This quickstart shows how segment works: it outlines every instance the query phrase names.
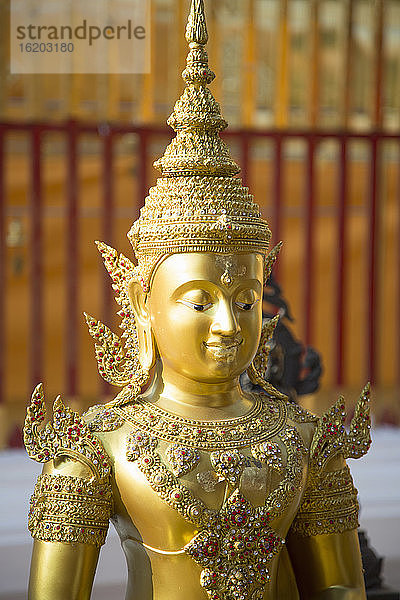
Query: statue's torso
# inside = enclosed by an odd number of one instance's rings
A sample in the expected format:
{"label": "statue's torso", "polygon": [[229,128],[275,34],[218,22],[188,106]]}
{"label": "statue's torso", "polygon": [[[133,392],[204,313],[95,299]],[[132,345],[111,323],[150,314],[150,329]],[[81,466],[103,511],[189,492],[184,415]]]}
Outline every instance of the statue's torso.
{"label": "statue's torso", "polygon": [[[91,428],[101,440],[113,463],[114,523],[120,536],[129,567],[128,600],[158,600],[203,599],[217,592],[215,598],[226,599],[222,591],[228,580],[231,590],[256,591],[255,599],[276,597],[278,579],[285,582],[287,599],[297,598],[297,591],[284,544],[284,540],[298,508],[307,476],[308,450],[314,427],[296,407],[291,408],[283,401],[265,399],[257,400],[250,414],[241,418],[203,424],[171,417],[149,405],[132,405],[118,409],[111,425],[101,418],[92,422]],[[261,596],[259,589],[265,585],[265,592]]]}

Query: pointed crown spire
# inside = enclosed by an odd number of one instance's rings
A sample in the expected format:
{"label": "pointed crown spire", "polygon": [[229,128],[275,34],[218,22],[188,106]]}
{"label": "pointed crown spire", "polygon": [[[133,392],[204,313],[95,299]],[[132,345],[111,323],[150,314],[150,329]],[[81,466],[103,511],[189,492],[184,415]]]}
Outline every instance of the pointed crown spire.
{"label": "pointed crown spire", "polygon": [[205,16],[204,4],[204,0],[192,0],[191,7],[188,19],[185,36],[188,43],[194,43],[202,45],[206,44],[208,40],[208,35]]}
{"label": "pointed crown spire", "polygon": [[161,171],[162,175],[175,176],[194,174],[201,174],[213,176],[220,175],[224,176],[237,174],[240,170],[237,164],[230,158],[228,149],[218,134],[227,127],[226,121],[222,118],[219,106],[207,86],[215,79],[215,75],[208,65],[208,56],[205,48],[208,38],[204,9],[204,0],[192,0],[191,8],[186,29],[186,39],[189,45],[189,50],[186,62],[186,67],[182,74],[186,87],[181,97],[175,104],[174,111],[166,122],[178,133],[167,148],[163,157],[154,163],[155,167]]}
{"label": "pointed crown spire", "polygon": [[227,127],[219,106],[208,87],[216,76],[208,66],[208,57],[205,47],[208,37],[203,0],[192,0],[186,31],[186,37],[189,47],[186,63],[182,76],[186,86],[167,122],[176,133],[163,156],[153,164],[162,173],[156,184],[150,190],[139,218],[133,225],[128,235],[138,261],[137,273],[144,289],[148,289],[154,268],[163,255],[184,252],[258,252],[266,255],[271,234],[267,224],[261,217],[259,208],[249,191],[236,176],[241,170],[230,156],[228,148],[219,133]]}

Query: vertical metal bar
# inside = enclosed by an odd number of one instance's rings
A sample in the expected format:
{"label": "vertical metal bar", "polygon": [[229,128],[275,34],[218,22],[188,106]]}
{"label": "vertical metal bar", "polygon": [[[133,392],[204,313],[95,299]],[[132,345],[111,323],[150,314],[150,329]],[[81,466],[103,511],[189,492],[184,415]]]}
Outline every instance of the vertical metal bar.
{"label": "vertical metal bar", "polygon": [[311,5],[311,76],[310,99],[310,126],[314,127],[318,124],[319,110],[319,60],[319,54],[320,50],[319,39],[319,0],[312,0]]}
{"label": "vertical metal bar", "polygon": [[370,181],[369,216],[368,258],[368,298],[367,321],[366,325],[367,333],[367,376],[372,383],[375,383],[376,377],[376,366],[375,362],[376,348],[376,320],[378,316],[377,311],[377,232],[378,228],[377,207],[377,198],[379,182],[379,170],[378,139],[376,135],[373,135],[371,141]]}
{"label": "vertical metal bar", "polygon": [[43,296],[42,292],[43,286],[43,276],[42,253],[43,248],[42,233],[42,185],[41,142],[42,133],[40,127],[33,127],[31,135],[31,191],[30,200],[31,222],[31,269],[30,278],[31,312],[30,357],[30,371],[31,387],[34,387],[41,380],[43,373],[42,338],[43,332]]}
{"label": "vertical metal bar", "polygon": [[[114,208],[113,203],[114,199],[113,176],[113,134],[109,127],[107,127],[103,139],[103,203],[102,226],[102,234],[104,242],[111,245],[113,244],[113,226]],[[112,319],[112,292],[111,281],[107,271],[103,269],[103,295],[102,317],[104,323],[111,323]],[[102,395],[106,396],[110,394],[110,386],[106,381],[101,380]]]}
{"label": "vertical metal bar", "polygon": [[375,36],[375,48],[374,52],[376,64],[375,69],[375,83],[374,90],[375,94],[374,103],[374,126],[379,129],[382,125],[382,108],[383,86],[383,18],[384,14],[383,5],[383,0],[377,0],[376,5],[377,13],[375,21],[376,25]]}
{"label": "vertical metal bar", "polygon": [[304,293],[304,308],[303,313],[305,316],[305,322],[304,326],[305,332],[305,340],[306,344],[311,344],[313,335],[313,308],[312,303],[314,279],[314,231],[315,209],[314,169],[315,165],[315,151],[316,145],[315,138],[311,135],[308,139],[306,175],[306,188],[305,192],[306,214],[305,264]]}
{"label": "vertical metal bar", "polygon": [[353,0],[347,0],[347,15],[345,47],[345,75],[343,93],[344,91],[343,104],[343,127],[346,128],[348,127],[351,108],[351,91],[352,87],[351,84],[352,68],[353,46],[354,45],[353,38]]}
{"label": "vertical metal bar", "polygon": [[240,136],[241,144],[241,167],[242,179],[244,186],[249,186],[250,176],[250,154],[249,135],[247,132],[243,132]]}
{"label": "vertical metal bar", "polygon": [[[400,208],[400,137],[399,140],[398,148],[397,171],[397,197],[398,199],[397,204]],[[398,311],[398,333],[397,338],[398,342],[397,351],[398,360],[397,379],[398,384],[400,384],[400,315]],[[397,221],[397,235],[398,245],[397,262],[400,266],[400,218]],[[400,268],[398,271],[397,289],[396,306],[399,306],[400,302]]]}
{"label": "vertical metal bar", "polygon": [[155,57],[157,56],[157,49],[159,37],[157,29],[157,26],[159,22],[159,12],[156,2],[150,2],[150,16],[147,27],[150,31],[150,72],[143,74],[143,86],[141,96],[138,96],[141,100],[139,109],[141,122],[151,123],[156,121],[155,106],[156,78],[155,74],[157,73]]}
{"label": "vertical metal bar", "polygon": [[247,27],[245,28],[244,43],[244,50],[242,54],[242,63],[243,67],[240,71],[242,94],[242,120],[243,126],[248,127],[252,125],[255,113],[256,91],[256,75],[257,53],[254,0],[249,0],[248,4],[247,21]]}
{"label": "vertical metal bar", "polygon": [[[102,238],[105,243],[113,245],[113,218],[114,216],[113,203],[113,137],[111,131],[103,139],[103,196],[102,227]],[[112,297],[110,279],[105,271],[103,295],[103,316],[104,322],[108,322],[111,314],[111,305]]]}
{"label": "vertical metal bar", "polygon": [[337,243],[338,251],[338,255],[336,279],[336,288],[337,292],[336,309],[336,385],[341,386],[344,382],[344,350],[345,328],[345,302],[346,274],[345,270],[346,238],[346,226],[347,182],[347,138],[343,135],[340,140],[339,180],[338,235]]}
{"label": "vertical metal bar", "polygon": [[5,359],[6,335],[5,326],[6,322],[5,305],[6,283],[6,257],[5,224],[5,206],[6,200],[5,196],[4,153],[4,127],[0,124],[0,404],[5,401]]}
{"label": "vertical metal bar", "polygon": [[79,238],[78,205],[77,149],[77,126],[75,121],[71,120],[67,124],[67,226],[66,249],[67,253],[66,266],[66,296],[67,314],[65,338],[66,342],[66,363],[65,367],[66,387],[67,396],[74,397],[78,392],[78,375],[77,371],[78,357],[77,315],[78,305],[79,251],[78,252]]}
{"label": "vertical metal bar", "polygon": [[278,132],[275,138],[273,173],[273,196],[272,219],[272,231],[274,242],[275,244],[280,241],[281,237],[282,198],[282,135]]}
{"label": "vertical metal bar", "polygon": [[[273,246],[281,240],[282,222],[282,150],[283,140],[281,132],[277,132],[275,137],[274,150],[273,173],[273,188],[272,192],[273,196],[272,215],[271,222]],[[281,265],[279,257],[274,267],[274,275],[278,281],[281,268]]]}
{"label": "vertical metal bar", "polygon": [[139,175],[138,188],[138,196],[136,199],[133,209],[133,221],[139,216],[139,207],[143,204],[148,192],[147,171],[148,149],[148,130],[142,130],[139,134],[139,160],[138,171]]}
{"label": "vertical metal bar", "polygon": [[286,127],[288,120],[289,70],[289,51],[288,12],[288,0],[282,0],[278,5],[280,10],[278,38],[278,51],[276,55],[277,59],[277,75],[275,105],[275,125],[278,127]]}

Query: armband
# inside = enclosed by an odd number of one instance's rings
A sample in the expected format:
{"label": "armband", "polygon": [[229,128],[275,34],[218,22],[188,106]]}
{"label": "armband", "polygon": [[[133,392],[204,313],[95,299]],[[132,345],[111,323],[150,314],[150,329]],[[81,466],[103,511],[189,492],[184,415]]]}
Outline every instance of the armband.
{"label": "armband", "polygon": [[112,498],[110,484],[69,476],[44,474],[39,476],[31,500],[28,521],[28,527],[31,534],[35,539],[50,542],[82,543],[100,546],[104,544],[108,529],[108,524],[112,508]]}
{"label": "armband", "polygon": [[346,415],[343,397],[326,413],[318,419],[310,450],[308,483],[299,509],[290,531],[303,536],[310,536],[331,533],[339,533],[358,528],[358,512],[357,491],[354,486],[349,468],[345,465],[342,469],[329,471],[326,466],[334,458],[342,457],[343,463],[346,458],[359,458],[367,452],[371,443],[369,406],[370,388],[369,383],[363,390],[356,406],[353,418],[350,424],[349,432],[346,431],[345,424]]}
{"label": "armband", "polygon": [[325,473],[306,490],[301,506],[291,527],[291,531],[302,536],[312,536],[331,533],[341,533],[358,527],[358,512],[357,491],[353,484],[349,468],[346,466],[341,470]]}
{"label": "armband", "polygon": [[34,390],[27,412],[24,428],[24,443],[29,456],[38,462],[46,463],[51,460],[68,458],[86,466],[91,474],[91,478],[46,473],[39,476],[31,501],[28,523],[29,531],[34,538],[44,541],[91,544],[100,546],[104,543],[113,506],[110,478],[111,464],[100,440],[91,432],[87,423],[75,412],[65,406],[59,396],[55,401],[53,407],[53,419],[42,427],[46,412],[42,384]]}

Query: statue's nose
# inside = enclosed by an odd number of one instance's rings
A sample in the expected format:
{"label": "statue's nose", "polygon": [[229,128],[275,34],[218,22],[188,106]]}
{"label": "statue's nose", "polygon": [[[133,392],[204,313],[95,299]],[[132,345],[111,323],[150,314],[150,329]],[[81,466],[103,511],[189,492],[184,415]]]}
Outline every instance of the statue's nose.
{"label": "statue's nose", "polygon": [[234,310],[229,301],[224,299],[220,301],[213,321],[211,327],[211,333],[218,335],[229,337],[235,336],[240,331],[240,327],[237,320]]}

